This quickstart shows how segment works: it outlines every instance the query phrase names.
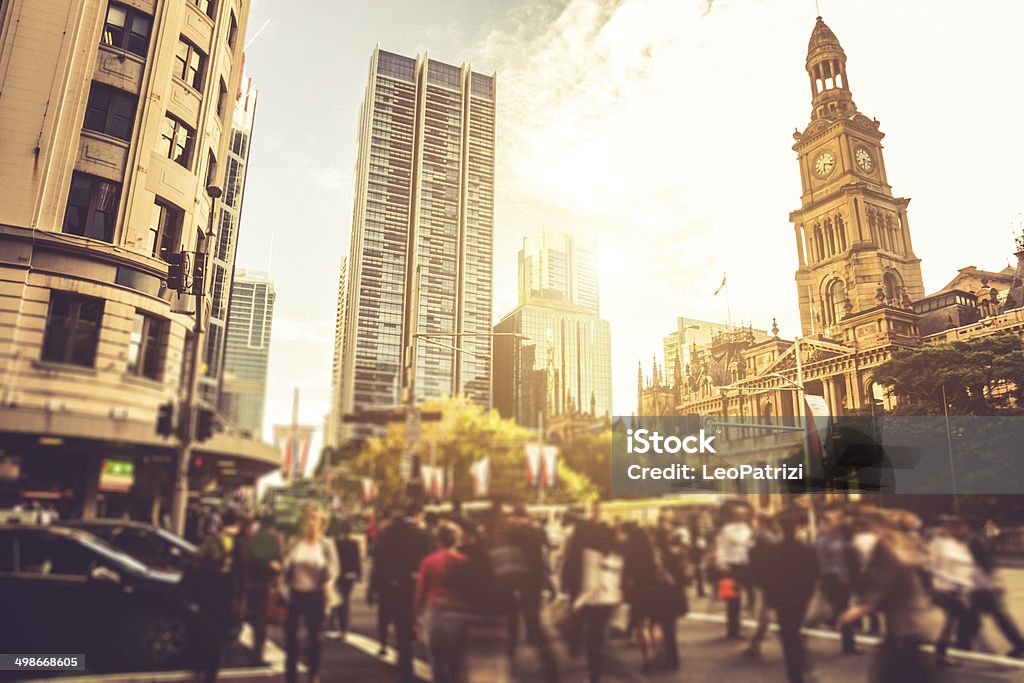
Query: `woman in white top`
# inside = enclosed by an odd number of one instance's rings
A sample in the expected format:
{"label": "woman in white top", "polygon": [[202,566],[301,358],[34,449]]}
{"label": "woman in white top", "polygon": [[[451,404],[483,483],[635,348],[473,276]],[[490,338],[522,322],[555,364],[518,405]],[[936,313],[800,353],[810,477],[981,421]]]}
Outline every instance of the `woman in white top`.
{"label": "woman in white top", "polygon": [[313,509],[306,512],[301,527],[300,536],[291,540],[283,565],[281,593],[289,604],[285,626],[286,654],[286,682],[296,683],[299,648],[298,629],[300,617],[305,624],[307,639],[307,664],[310,683],[317,683],[320,659],[320,634],[326,613],[336,605],[334,584],[339,572],[339,562],[334,544],[324,536],[327,518],[323,510]]}

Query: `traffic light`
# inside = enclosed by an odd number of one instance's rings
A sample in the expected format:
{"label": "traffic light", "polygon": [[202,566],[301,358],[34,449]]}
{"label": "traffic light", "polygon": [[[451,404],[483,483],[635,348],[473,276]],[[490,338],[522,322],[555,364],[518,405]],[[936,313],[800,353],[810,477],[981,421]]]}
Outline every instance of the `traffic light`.
{"label": "traffic light", "polygon": [[188,255],[184,252],[172,252],[167,255],[168,266],[167,285],[168,289],[176,292],[183,293],[187,290],[186,283],[186,278],[188,267]]}
{"label": "traffic light", "polygon": [[197,251],[195,255],[195,262],[193,266],[192,286],[191,290],[193,294],[202,294],[205,290],[205,281],[207,258],[207,254]]}
{"label": "traffic light", "polygon": [[197,418],[195,437],[195,442],[202,442],[211,438],[215,430],[216,424],[216,418],[213,410],[205,408],[199,408]]}
{"label": "traffic light", "polygon": [[173,402],[167,402],[159,406],[156,427],[157,434],[166,437],[172,436],[175,430],[174,417],[175,407]]}

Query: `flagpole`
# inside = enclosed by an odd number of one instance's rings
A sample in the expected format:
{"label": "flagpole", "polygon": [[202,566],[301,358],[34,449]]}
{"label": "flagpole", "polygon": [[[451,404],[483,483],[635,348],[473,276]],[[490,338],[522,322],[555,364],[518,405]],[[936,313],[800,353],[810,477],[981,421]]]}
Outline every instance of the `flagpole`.
{"label": "flagpole", "polygon": [[298,429],[299,388],[296,386],[293,393],[293,407],[290,439],[291,445],[292,455],[288,477],[290,481],[294,481],[297,477],[299,456]]}
{"label": "flagpole", "polygon": [[723,281],[725,286],[725,290],[727,306],[727,324],[730,329],[732,328],[731,317],[731,305],[728,284],[726,279],[724,276]]}

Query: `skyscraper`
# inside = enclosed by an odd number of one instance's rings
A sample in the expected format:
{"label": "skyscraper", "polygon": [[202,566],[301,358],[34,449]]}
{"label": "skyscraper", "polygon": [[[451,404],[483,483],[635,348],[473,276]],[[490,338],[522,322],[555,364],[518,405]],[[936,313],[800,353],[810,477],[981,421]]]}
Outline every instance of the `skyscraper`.
{"label": "skyscraper", "polygon": [[532,298],[537,297],[574,304],[600,315],[598,270],[596,245],[591,239],[579,238],[570,232],[551,230],[543,226],[533,234],[523,237],[523,247],[519,253],[519,305],[525,304]]}
{"label": "skyscraper", "polygon": [[219,408],[234,426],[257,437],[261,434],[275,293],[273,283],[265,272],[238,269],[231,290],[226,333],[226,345],[224,357],[224,375]]}
{"label": "skyscraper", "polygon": [[[402,402],[401,389],[415,372],[416,400],[444,394],[463,394],[483,405],[491,404],[491,349],[492,281],[495,77],[429,59],[426,55],[411,58],[376,49],[371,55],[369,81],[361,114],[352,231],[347,273],[345,320],[335,333],[341,336],[342,359],[337,402],[343,414]],[[413,340],[417,346],[415,367],[403,368],[403,356]],[[370,425],[353,425],[345,436],[370,434]],[[451,335],[445,338],[424,339],[417,334]]]}
{"label": "skyscraper", "polygon": [[[524,426],[537,427],[541,418],[572,414],[591,415],[595,417],[610,415],[612,408],[611,385],[610,330],[608,322],[600,319],[596,245],[591,241],[578,239],[572,233],[541,228],[534,235],[525,237],[523,249],[519,253],[519,305],[495,326],[495,354],[494,405],[504,417],[511,417]],[[526,339],[506,335],[524,335]]]}
{"label": "skyscraper", "polygon": [[341,388],[344,339],[340,331],[344,329],[344,322],[346,315],[347,258],[342,256],[340,266],[340,273],[336,307],[336,330],[332,363],[331,386],[331,403],[329,412],[325,419],[324,432],[324,444],[335,448],[341,444],[342,436],[342,423]]}
{"label": "skyscraper", "polygon": [[211,283],[210,291],[211,307],[204,347],[204,370],[199,379],[200,398],[212,407],[218,405],[222,379],[226,331],[230,294],[234,270],[247,165],[258,92],[253,86],[251,78],[245,80],[234,109],[224,179],[224,192],[221,203],[216,241],[210,248],[208,270]]}

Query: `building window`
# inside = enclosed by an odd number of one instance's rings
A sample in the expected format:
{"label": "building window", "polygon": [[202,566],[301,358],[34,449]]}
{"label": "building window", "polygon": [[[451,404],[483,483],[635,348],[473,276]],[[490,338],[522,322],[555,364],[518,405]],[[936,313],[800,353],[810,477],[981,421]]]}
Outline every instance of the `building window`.
{"label": "building window", "polygon": [[220,78],[217,107],[218,117],[223,119],[226,112],[226,108],[228,100],[228,88],[223,78]]}
{"label": "building window", "polygon": [[103,311],[103,301],[70,293],[53,291],[51,296],[42,349],[42,360],[61,363],[66,363],[90,367],[94,365],[96,351]]}
{"label": "building window", "polygon": [[164,320],[141,312],[136,311],[133,322],[129,345],[127,370],[131,374],[157,380],[162,378],[162,353],[163,341],[166,324]]}
{"label": "building window", "polygon": [[233,51],[235,47],[238,29],[238,22],[232,9],[230,16],[229,27],[227,38],[229,46]]}
{"label": "building window", "polygon": [[194,89],[202,91],[203,86],[203,79],[206,55],[190,42],[181,36],[177,48],[175,74]]}
{"label": "building window", "polygon": [[109,3],[102,40],[103,44],[128,51],[143,57],[147,55],[152,18],[139,10],[115,3]]}
{"label": "building window", "polygon": [[206,179],[206,187],[217,186],[217,160],[213,150],[208,150],[208,161]]}
{"label": "building window", "polygon": [[157,199],[154,204],[153,211],[151,215],[147,248],[147,253],[168,262],[168,255],[179,251],[183,211],[174,206]]}
{"label": "building window", "polygon": [[194,130],[175,117],[166,114],[161,133],[161,138],[156,148],[159,153],[186,168],[190,167],[194,140]]}
{"label": "building window", "polygon": [[77,172],[73,174],[62,230],[66,233],[109,242],[113,241],[117,212],[120,185],[98,177]]}
{"label": "building window", "polygon": [[83,128],[112,136],[128,141],[131,137],[137,100],[134,95],[116,88],[93,81],[91,88]]}
{"label": "building window", "polygon": [[846,296],[844,283],[837,279],[832,282],[828,287],[826,295],[826,310],[827,324],[831,325],[840,322],[845,316]]}
{"label": "building window", "polygon": [[216,0],[192,0],[193,3],[199,10],[210,18],[215,20],[216,6]]}

